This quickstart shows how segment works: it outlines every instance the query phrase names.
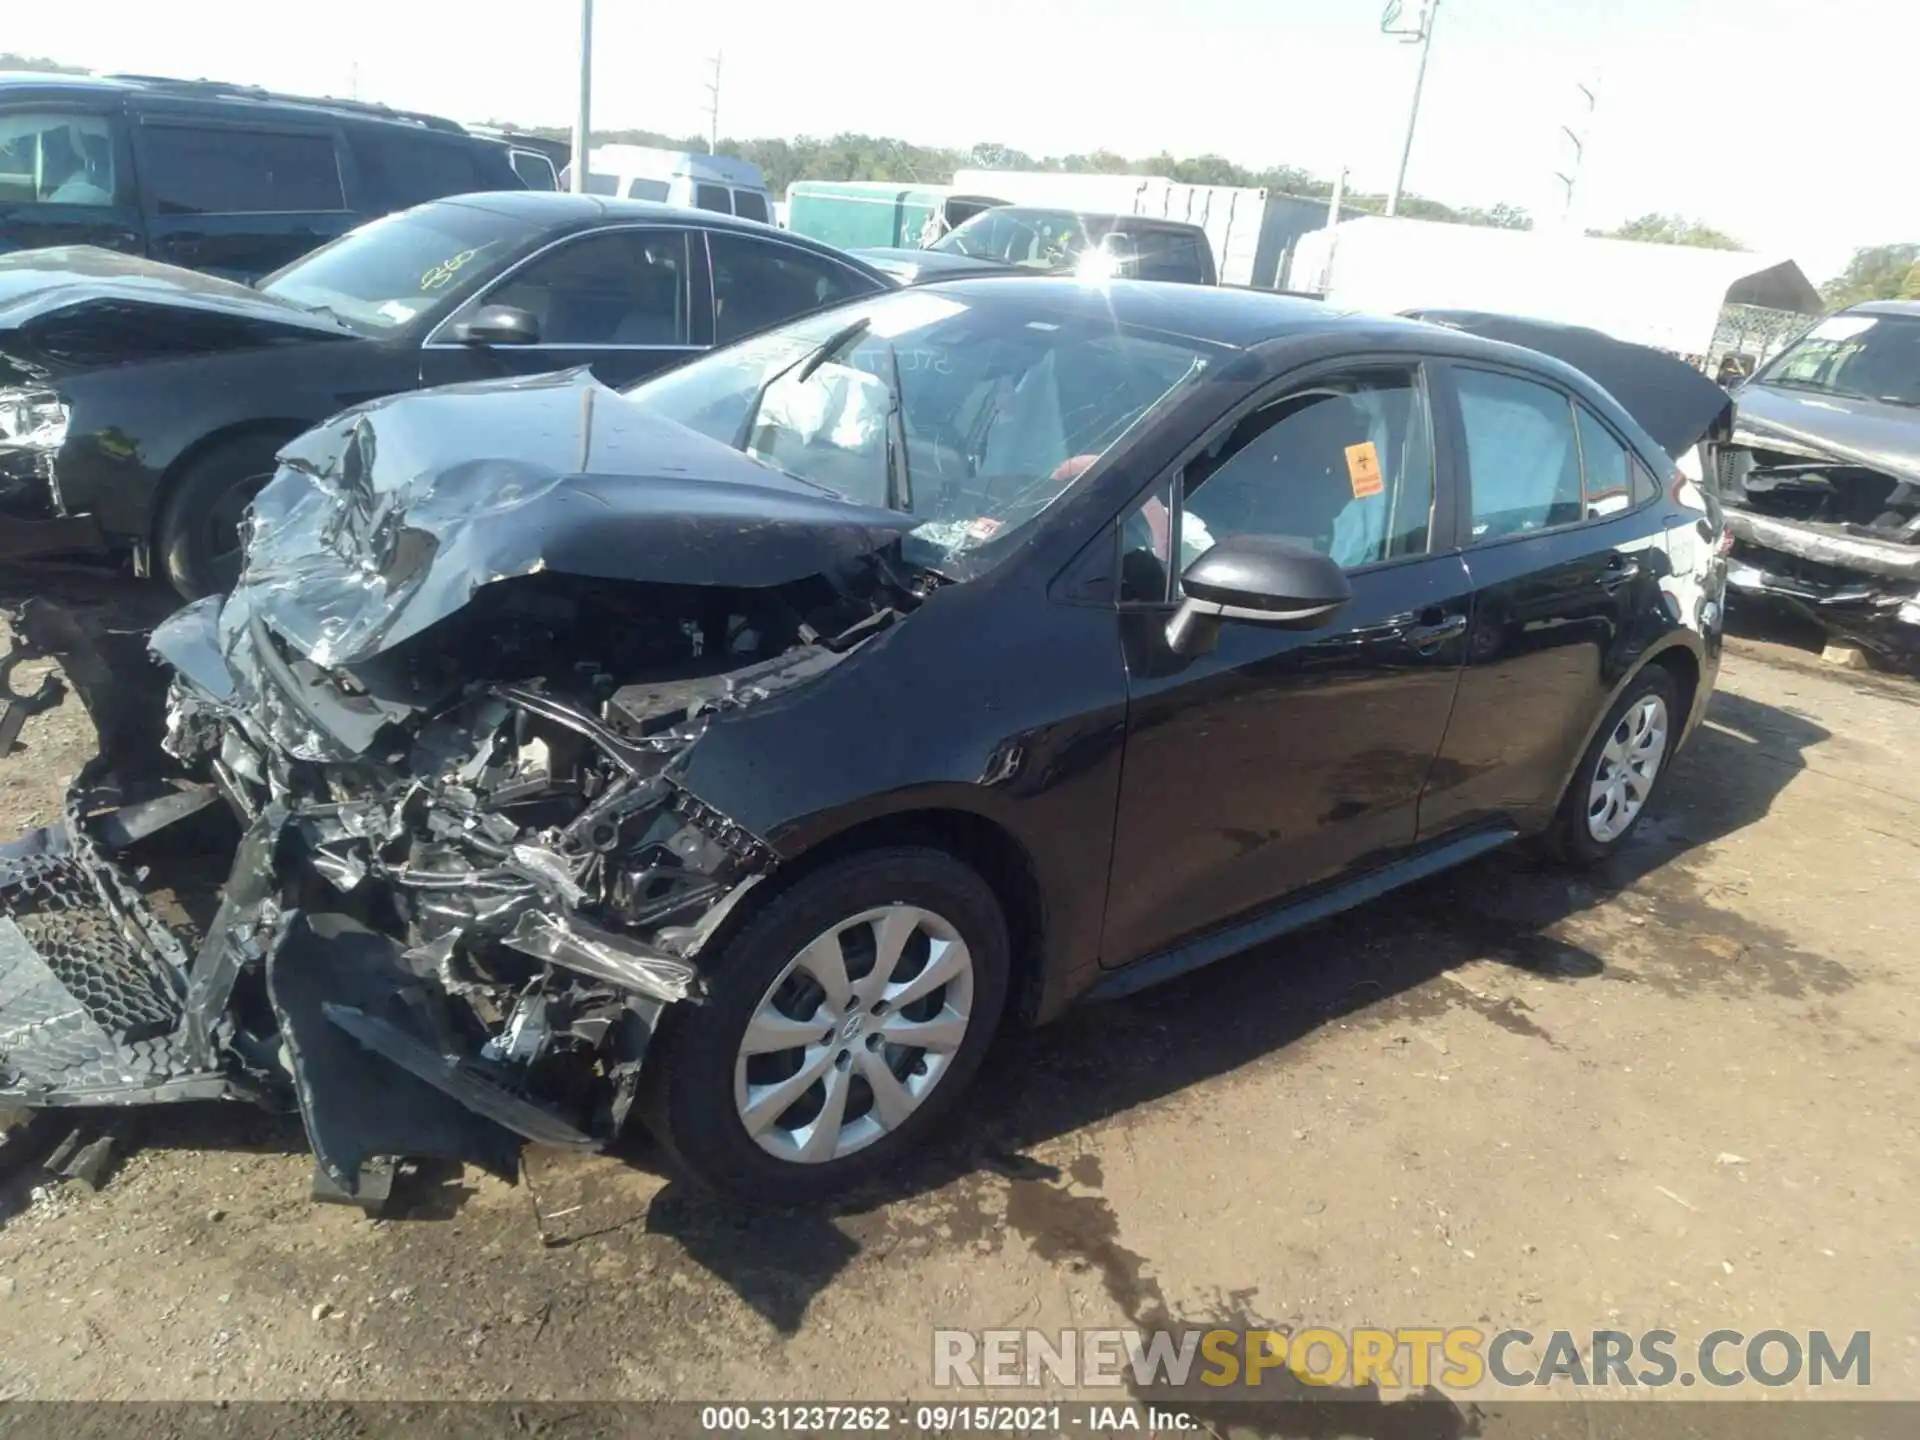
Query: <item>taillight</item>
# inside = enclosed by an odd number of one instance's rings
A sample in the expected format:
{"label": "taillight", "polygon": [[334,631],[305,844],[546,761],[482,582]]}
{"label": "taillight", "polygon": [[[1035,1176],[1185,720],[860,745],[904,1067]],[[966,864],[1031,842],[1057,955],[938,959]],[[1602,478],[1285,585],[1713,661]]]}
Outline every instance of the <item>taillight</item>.
{"label": "taillight", "polygon": [[1735,542],[1735,537],[1730,525],[1723,523],[1714,550],[1715,556],[1723,558],[1729,556],[1733,550]]}

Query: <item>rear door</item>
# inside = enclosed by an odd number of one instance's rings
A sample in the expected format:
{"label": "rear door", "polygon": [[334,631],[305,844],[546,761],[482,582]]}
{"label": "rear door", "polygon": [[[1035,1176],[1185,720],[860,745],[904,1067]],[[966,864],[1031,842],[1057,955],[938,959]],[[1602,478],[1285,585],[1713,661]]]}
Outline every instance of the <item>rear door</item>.
{"label": "rear door", "polygon": [[[1451,538],[1447,444],[1430,426],[1424,365],[1412,360],[1343,367],[1270,392],[1241,415],[1122,525],[1120,636],[1129,671],[1127,734],[1103,957],[1119,966],[1299,892],[1382,864],[1415,843],[1418,799],[1444,735],[1464,652],[1472,587]],[[1165,628],[1177,597],[1168,580],[1221,538],[1246,533],[1280,536],[1333,555],[1348,572],[1353,599],[1322,628],[1303,632],[1228,621],[1212,653],[1179,656],[1166,645]]]}
{"label": "rear door", "polygon": [[57,100],[24,99],[0,105],[0,251],[90,244],[136,254],[145,246],[123,112],[118,100],[96,104]]}
{"label": "rear door", "polygon": [[1576,398],[1538,374],[1455,364],[1441,372],[1442,418],[1456,429],[1463,466],[1461,530],[1468,540],[1464,555],[1476,600],[1455,710],[1420,815],[1423,839],[1481,821],[1535,817],[1551,809],[1588,736],[1648,631],[1642,620],[1661,611],[1660,579],[1668,567],[1651,474],[1619,435]]}
{"label": "rear door", "polygon": [[348,209],[343,174],[344,144],[336,125],[283,120],[267,113],[243,123],[208,112],[149,111],[139,116],[133,132],[151,254],[155,259],[244,281],[255,280],[354,227],[360,219]]}
{"label": "rear door", "polygon": [[[594,231],[567,238],[528,258],[460,307],[434,333],[422,350],[422,384],[432,385],[518,374],[536,374],[584,365],[609,386],[626,385],[710,345],[712,332],[700,232],[679,227],[636,227]],[[466,344],[457,339],[461,324],[483,305],[503,305],[527,312],[538,326],[539,341],[529,344]]]}

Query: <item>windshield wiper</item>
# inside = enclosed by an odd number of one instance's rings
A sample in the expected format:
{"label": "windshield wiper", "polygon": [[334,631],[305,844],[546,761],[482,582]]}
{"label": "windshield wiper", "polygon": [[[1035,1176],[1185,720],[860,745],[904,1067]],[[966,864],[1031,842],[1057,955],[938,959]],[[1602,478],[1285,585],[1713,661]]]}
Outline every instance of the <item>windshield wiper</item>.
{"label": "windshield wiper", "polygon": [[889,341],[886,345],[890,376],[889,388],[891,392],[888,417],[887,462],[887,508],[906,513],[912,513],[912,490],[907,452],[904,410],[904,393],[896,347]]}
{"label": "windshield wiper", "polygon": [[765,399],[774,384],[797,369],[795,383],[804,383],[825,363],[852,341],[865,333],[871,322],[871,317],[864,316],[832,334],[798,361],[774,373],[755,392],[736,435],[733,448],[745,452],[751,439],[753,428]]}

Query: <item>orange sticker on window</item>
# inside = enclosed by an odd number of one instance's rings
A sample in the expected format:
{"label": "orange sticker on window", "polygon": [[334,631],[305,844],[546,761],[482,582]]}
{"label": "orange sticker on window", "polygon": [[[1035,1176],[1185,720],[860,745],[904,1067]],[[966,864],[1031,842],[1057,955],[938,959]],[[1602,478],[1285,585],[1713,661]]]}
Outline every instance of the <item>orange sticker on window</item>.
{"label": "orange sticker on window", "polygon": [[1365,498],[1381,494],[1385,488],[1376,447],[1372,441],[1344,447],[1353,495],[1357,498]]}

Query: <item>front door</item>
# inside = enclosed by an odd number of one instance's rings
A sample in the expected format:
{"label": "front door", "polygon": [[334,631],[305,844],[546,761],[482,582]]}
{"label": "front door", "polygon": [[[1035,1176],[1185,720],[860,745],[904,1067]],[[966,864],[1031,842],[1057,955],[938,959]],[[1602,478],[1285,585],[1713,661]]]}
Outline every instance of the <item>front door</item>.
{"label": "front door", "polygon": [[[1122,525],[1120,628],[1129,674],[1127,738],[1103,959],[1122,965],[1302,890],[1378,864],[1415,842],[1417,803],[1448,724],[1470,619],[1471,581],[1450,542],[1449,465],[1436,449],[1422,368],[1407,364],[1327,374],[1261,401]],[[1353,597],[1322,629],[1302,632],[1224,621],[1213,652],[1185,657],[1168,649],[1164,629],[1178,592],[1166,593],[1167,576],[1229,534],[1282,536],[1332,555],[1348,570]]]}
{"label": "front door", "polygon": [[128,157],[122,118],[118,112],[27,102],[0,110],[0,252],[63,246],[93,246],[139,254],[145,245],[132,170]]}
{"label": "front door", "polygon": [[[627,386],[697,350],[705,317],[695,311],[694,256],[689,230],[674,228],[604,230],[572,238],[531,258],[464,304],[422,350],[422,383],[429,386],[471,380],[544,373],[586,365],[604,385]],[[483,306],[509,306],[532,317],[538,339],[531,343],[475,344],[460,341],[460,326]]]}

